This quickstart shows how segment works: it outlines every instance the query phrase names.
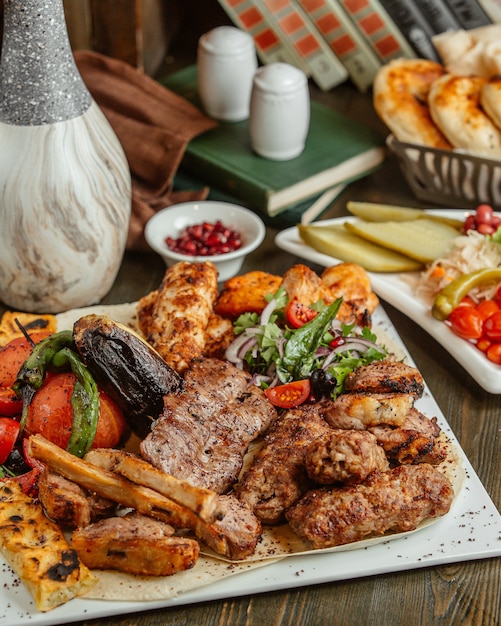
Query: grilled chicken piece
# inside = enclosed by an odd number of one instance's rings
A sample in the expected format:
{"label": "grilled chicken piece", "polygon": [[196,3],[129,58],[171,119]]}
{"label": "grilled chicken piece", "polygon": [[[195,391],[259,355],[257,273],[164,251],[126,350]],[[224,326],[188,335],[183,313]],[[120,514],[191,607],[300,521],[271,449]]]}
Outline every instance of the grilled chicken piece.
{"label": "grilled chicken piece", "polygon": [[206,341],[203,356],[210,358],[224,359],[226,349],[231,343],[235,337],[233,325],[230,319],[224,318],[216,314],[212,314],[209,319],[208,325],[206,331]]}
{"label": "grilled chicken piece", "polygon": [[267,303],[266,297],[274,294],[277,290],[282,280],[280,276],[273,275],[263,271],[256,270],[229,279],[224,283],[223,288],[215,304],[214,309],[215,313],[230,319],[235,319],[241,314],[247,312],[253,312],[260,313],[265,307]]}
{"label": "grilled chicken piece", "polygon": [[173,536],[174,529],[166,523],[133,513],[122,517],[114,517],[105,519],[73,532],[71,541],[82,562],[92,569],[114,569],[136,575],[155,576],[168,576],[184,570],[191,569],[196,564],[199,554],[199,545],[197,541],[188,538]]}
{"label": "grilled chicken piece", "polygon": [[381,361],[375,361],[368,365],[360,367],[355,370],[348,375],[345,380],[345,390],[352,392],[375,393],[385,393],[389,392],[408,393],[413,394],[416,399],[422,396],[424,389],[424,381],[420,372],[414,367],[405,364],[399,361],[393,361],[386,359]]}
{"label": "grilled chicken piece", "polygon": [[318,549],[347,544],[369,537],[380,536],[387,532],[402,532],[414,530],[423,520],[444,515],[449,511],[453,497],[453,489],[448,479],[429,464],[411,465],[403,465],[386,472],[376,471],[369,475],[365,482],[344,488],[324,488],[310,491],[286,512],[286,517],[293,530],[304,540],[311,541],[314,548]]}
{"label": "grilled chicken piece", "polygon": [[335,299],[331,297],[328,287],[312,269],[302,264],[296,264],[286,271],[283,276],[281,287],[285,289],[289,300],[296,300],[304,304],[310,305],[321,300],[331,302]]}
{"label": "grilled chicken piece", "polygon": [[305,456],[305,465],[308,476],[315,482],[324,485],[339,483],[351,484],[363,482],[369,474],[376,470],[384,471],[389,469],[389,463],[384,451],[378,444],[376,437],[367,431],[344,430],[336,430],[316,440],[307,448]]}
{"label": "grilled chicken piece", "polygon": [[339,395],[325,415],[326,421],[335,428],[350,428],[361,430],[383,423],[395,426],[400,426],[415,403],[415,396],[411,393],[373,393],[353,392]]}
{"label": "grilled chicken piece", "polygon": [[305,456],[308,446],[317,439],[331,432],[331,427],[326,423],[318,405],[307,406],[307,407],[290,410],[278,419],[270,428],[263,440],[263,445],[250,466],[244,473],[240,482],[235,488],[239,500],[247,505],[264,524],[277,524],[283,521],[285,510],[303,495],[311,485],[305,467]]}
{"label": "grilled chicken piece", "polygon": [[337,317],[345,322],[354,321],[360,326],[370,326],[372,314],[380,302],[377,295],[373,292],[369,275],[364,268],[359,265],[351,263],[341,263],[324,269],[321,275],[321,280],[327,287],[332,300],[342,297],[343,301]]}
{"label": "grilled chicken piece", "polygon": [[101,518],[115,513],[116,503],[89,493],[75,483],[45,468],[39,477],[38,486],[39,498],[48,517],[63,527],[72,528],[84,527]]}
{"label": "grilled chicken piece", "polygon": [[219,496],[218,509],[221,513],[221,518],[210,525],[189,509],[149,488],[131,482],[106,468],[100,467],[72,455],[39,435],[34,435],[29,438],[29,455],[45,463],[55,472],[104,497],[135,510],[139,513],[164,521],[179,529],[189,529],[217,553],[238,561],[253,554],[262,530],[260,523],[250,510],[242,506],[234,496]]}
{"label": "grilled chicken piece", "polygon": [[336,318],[346,323],[356,323],[361,326],[371,326],[371,315],[379,303],[379,299],[372,290],[368,274],[362,267],[349,263],[341,263],[325,270],[320,277],[307,266],[300,264],[295,265],[284,274],[282,284],[290,300],[297,300],[304,304],[310,305],[321,299],[328,305],[338,298],[344,299]]}
{"label": "grilled chicken piece", "polygon": [[442,446],[439,438],[440,430],[436,418],[429,418],[414,408],[410,412],[401,426],[396,428],[383,424],[369,428],[385,451],[388,458],[394,463],[403,464],[429,463],[435,465],[440,463],[447,457],[447,452]]}
{"label": "grilled chicken piece", "polygon": [[138,316],[142,331],[149,342],[176,372],[183,373],[188,367],[191,361],[203,355],[206,339],[206,331],[218,293],[218,270],[212,262],[208,261],[204,263],[180,262],[167,269],[154,301],[150,294],[138,304]]}
{"label": "grilled chicken piece", "polygon": [[201,359],[194,362],[185,375],[181,393],[167,395],[164,399],[164,411],[154,425],[150,433],[140,444],[140,451],[143,458],[162,471],[187,481],[194,485],[211,489],[219,493],[224,493],[232,486],[240,472],[248,445],[263,432],[276,417],[276,410],[266,399],[262,390],[252,384],[250,375],[227,362],[210,359]]}

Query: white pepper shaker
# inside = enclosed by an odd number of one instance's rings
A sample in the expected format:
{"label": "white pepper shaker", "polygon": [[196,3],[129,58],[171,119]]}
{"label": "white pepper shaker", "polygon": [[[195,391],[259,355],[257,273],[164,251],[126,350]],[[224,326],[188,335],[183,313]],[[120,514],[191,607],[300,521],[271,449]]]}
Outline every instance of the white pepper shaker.
{"label": "white pepper shaker", "polygon": [[253,76],[257,68],[257,59],[255,46],[253,38],[247,33],[235,27],[229,26],[221,26],[211,30],[199,38],[197,53],[198,89],[205,110],[210,117],[219,120],[233,122],[241,121],[248,118]]}
{"label": "white pepper shaker", "polygon": [[285,63],[272,63],[260,68],[255,74],[251,96],[249,127],[251,146],[258,155],[273,160],[290,160],[302,154],[308,133],[310,120],[310,100],[307,77],[300,69]]}

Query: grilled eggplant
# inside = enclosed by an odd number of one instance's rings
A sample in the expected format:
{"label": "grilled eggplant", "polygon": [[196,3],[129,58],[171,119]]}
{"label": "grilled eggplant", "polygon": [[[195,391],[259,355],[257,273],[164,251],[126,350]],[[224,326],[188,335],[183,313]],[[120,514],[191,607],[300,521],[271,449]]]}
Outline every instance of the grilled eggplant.
{"label": "grilled eggplant", "polygon": [[73,341],[78,352],[100,386],[121,408],[130,427],[134,433],[143,439],[150,431],[152,423],[160,414],[163,408],[163,396],[176,391],[182,386],[182,379],[162,358],[152,347],[131,329],[114,321],[107,316],[91,314],[83,317],[76,321],[73,328]]}

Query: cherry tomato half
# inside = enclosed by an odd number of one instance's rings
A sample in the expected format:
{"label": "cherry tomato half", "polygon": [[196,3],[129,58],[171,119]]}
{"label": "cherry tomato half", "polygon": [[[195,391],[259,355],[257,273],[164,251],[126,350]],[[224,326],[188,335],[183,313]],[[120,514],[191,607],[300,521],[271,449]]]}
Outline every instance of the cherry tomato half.
{"label": "cherry tomato half", "polygon": [[499,311],[494,313],[486,319],[484,320],[483,327],[483,334],[489,339],[495,341],[501,341],[501,311]]}
{"label": "cherry tomato half", "polygon": [[291,327],[298,328],[302,326],[313,319],[318,315],[317,311],[306,305],[295,300],[290,300],[285,308],[285,314],[287,322]]}
{"label": "cherry tomato half", "polygon": [[479,339],[482,335],[482,318],[479,312],[475,308],[468,306],[457,306],[451,313],[448,320],[454,333],[465,339]]}
{"label": "cherry tomato half", "polygon": [[0,418],[0,464],[5,463],[15,445],[19,434],[20,426],[19,422],[11,418],[5,417]]}
{"label": "cherry tomato half", "polygon": [[280,408],[291,408],[300,405],[310,398],[311,386],[309,379],[303,379],[305,380],[295,381],[267,389],[264,392],[269,401],[276,406]]}

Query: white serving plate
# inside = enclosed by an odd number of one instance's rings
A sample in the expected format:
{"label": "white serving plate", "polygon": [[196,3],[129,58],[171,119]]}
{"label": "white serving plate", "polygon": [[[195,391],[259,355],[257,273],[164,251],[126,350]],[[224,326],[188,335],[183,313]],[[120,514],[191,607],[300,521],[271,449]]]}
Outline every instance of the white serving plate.
{"label": "white serving plate", "polygon": [[[424,396],[415,404],[425,415],[436,416],[441,429],[457,447],[465,475],[464,483],[447,515],[415,532],[356,549],[353,544],[345,551],[313,553],[285,558],[262,567],[232,576],[185,593],[175,598],[141,602],[76,599],[46,614],[37,611],[29,594],[0,556],[0,626],[11,626],[29,621],[30,625],[49,626],[149,610],[229,598],[286,589],[458,562],[501,556],[501,517],[460,446],[438,405],[426,386]],[[412,364],[412,360],[382,307],[378,307],[374,315],[374,329],[385,334],[407,357],[407,361]],[[109,307],[108,314],[113,315],[113,307]]]}
{"label": "white serving plate", "polygon": [[[490,393],[501,394],[501,367],[491,362],[473,345],[457,336],[443,323],[434,318],[429,307],[414,295],[410,286],[404,279],[402,273],[379,273],[369,272],[374,291],[384,300],[406,315],[425,330],[452,355],[480,386]],[[318,252],[303,242],[296,227],[292,227],[279,233],[275,239],[276,245],[287,252],[327,268],[340,260]],[[430,210],[429,213],[438,214],[457,219],[464,219],[469,212],[463,212],[456,210]],[[353,217],[344,217],[321,221],[322,225],[339,224],[357,219]]]}

